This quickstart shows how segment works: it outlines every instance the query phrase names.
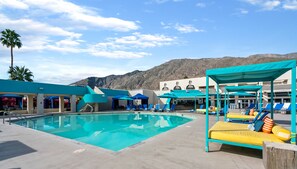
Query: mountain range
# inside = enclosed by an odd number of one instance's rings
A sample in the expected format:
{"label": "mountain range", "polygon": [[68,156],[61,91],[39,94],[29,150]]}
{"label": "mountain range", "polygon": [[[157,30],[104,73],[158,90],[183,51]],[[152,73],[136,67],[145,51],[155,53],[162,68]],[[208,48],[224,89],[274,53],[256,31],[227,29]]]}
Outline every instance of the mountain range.
{"label": "mountain range", "polygon": [[71,85],[84,86],[88,85],[93,88],[95,86],[100,88],[123,89],[131,90],[136,89],[148,89],[155,90],[159,89],[159,82],[162,81],[190,78],[201,77],[205,76],[205,72],[207,69],[233,66],[259,63],[293,59],[297,60],[297,53],[290,53],[288,54],[259,54],[253,55],[246,57],[232,57],[228,56],[220,58],[210,58],[188,59],[177,59],[171,60],[165,63],[145,71],[141,71],[137,70],[121,75],[111,75],[104,77],[90,77],[83,79],[71,84]]}

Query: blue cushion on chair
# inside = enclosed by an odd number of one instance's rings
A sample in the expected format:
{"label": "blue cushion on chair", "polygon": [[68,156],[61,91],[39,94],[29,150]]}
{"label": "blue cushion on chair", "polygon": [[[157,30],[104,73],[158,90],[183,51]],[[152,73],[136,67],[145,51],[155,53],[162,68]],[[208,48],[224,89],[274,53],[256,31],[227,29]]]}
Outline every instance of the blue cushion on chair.
{"label": "blue cushion on chair", "polygon": [[261,131],[264,124],[265,123],[261,120],[257,120],[254,124],[254,131],[258,131],[257,132]]}
{"label": "blue cushion on chair", "polygon": [[249,115],[250,111],[250,109],[247,109],[245,113],[245,115]]}
{"label": "blue cushion on chair", "polygon": [[261,121],[263,120],[265,116],[269,114],[269,112],[266,112],[264,113],[260,116],[258,120],[262,120]]}

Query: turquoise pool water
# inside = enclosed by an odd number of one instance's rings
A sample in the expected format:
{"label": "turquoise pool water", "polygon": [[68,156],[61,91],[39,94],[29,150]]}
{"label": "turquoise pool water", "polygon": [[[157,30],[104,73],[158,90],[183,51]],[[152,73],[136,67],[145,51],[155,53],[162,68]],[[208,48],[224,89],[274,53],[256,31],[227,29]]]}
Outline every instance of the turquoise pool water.
{"label": "turquoise pool water", "polygon": [[191,119],[179,116],[171,115],[140,114],[84,114],[82,115],[54,115],[30,119],[15,122],[15,124],[49,133],[81,142],[105,148],[110,150],[117,151],[138,143],[149,138],[191,121]]}

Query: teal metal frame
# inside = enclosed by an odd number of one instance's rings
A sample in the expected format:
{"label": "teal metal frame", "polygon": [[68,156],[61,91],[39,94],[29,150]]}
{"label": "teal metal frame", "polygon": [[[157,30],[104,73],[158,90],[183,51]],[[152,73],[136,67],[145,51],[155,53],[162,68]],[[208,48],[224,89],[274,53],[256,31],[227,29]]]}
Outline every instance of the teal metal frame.
{"label": "teal metal frame", "polygon": [[243,147],[250,148],[262,150],[263,149],[262,146],[253,145],[240,143],[232,142],[228,141],[224,141],[215,139],[209,139],[210,142],[213,142],[223,144],[227,144],[229,145]]}
{"label": "teal metal frame", "polygon": [[[205,131],[205,151],[209,153],[209,142],[214,142],[218,143],[244,147],[258,149],[262,150],[262,146],[232,142],[223,140],[218,140],[209,138],[209,109],[208,111],[209,105],[209,78],[212,78],[217,84],[217,85],[221,84],[241,82],[250,82],[271,81],[271,107],[271,116],[273,119],[273,95],[274,83],[273,85],[274,80],[286,72],[291,70],[291,104],[291,121],[291,144],[296,144],[296,84],[296,60],[288,60],[290,61],[275,62],[260,64],[249,65],[243,66],[238,66],[225,68],[211,69],[206,71],[206,121],[205,126],[206,124]],[[229,75],[242,76],[242,78],[234,78],[228,81],[223,79],[225,77]],[[251,75],[257,75],[258,72],[261,76],[258,77],[258,78]],[[250,76],[246,76],[246,73],[250,73]],[[269,74],[266,72],[269,71]],[[259,107],[262,108],[262,106]]]}

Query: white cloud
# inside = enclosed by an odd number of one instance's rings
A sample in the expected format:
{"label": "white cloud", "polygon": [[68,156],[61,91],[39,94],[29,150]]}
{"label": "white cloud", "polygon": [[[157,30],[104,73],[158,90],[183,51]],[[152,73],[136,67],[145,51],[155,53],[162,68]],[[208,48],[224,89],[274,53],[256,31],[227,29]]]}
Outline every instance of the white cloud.
{"label": "white cloud", "polygon": [[139,52],[138,50],[147,48],[162,47],[160,46],[172,45],[176,43],[176,37],[169,37],[169,36],[154,34],[156,35],[150,34],[143,34],[136,32],[129,36],[127,36],[116,38],[107,38],[106,42],[97,43],[96,45],[91,46],[90,50],[92,55],[97,56],[111,58],[140,58],[151,55],[150,53],[143,52]]}
{"label": "white cloud", "polygon": [[[181,2],[185,0],[151,0],[150,3],[155,3],[160,4],[168,2],[172,1],[170,2]],[[150,2],[146,3],[149,4],[149,3]]]}
{"label": "white cloud", "polygon": [[243,0],[246,2],[252,5],[258,6],[260,7],[264,10],[273,10],[277,8],[282,8],[288,10],[297,10],[297,0]]}
{"label": "white cloud", "polygon": [[199,3],[196,3],[196,7],[198,7],[202,8],[206,7],[206,4],[201,2],[197,2]]}
{"label": "white cloud", "polygon": [[185,24],[179,24],[177,23],[174,28],[180,32],[183,33],[187,33],[200,32],[204,32],[204,30],[195,28],[194,26],[187,24],[189,25]]}
{"label": "white cloud", "polygon": [[128,59],[143,58],[143,57],[151,55],[151,54],[144,52],[140,52],[124,51],[103,51],[96,49],[96,46],[94,46],[93,50],[91,52],[92,55],[94,56],[110,58],[117,59]]}
{"label": "white cloud", "polygon": [[47,24],[31,20],[32,19],[11,19],[6,16],[2,14],[0,14],[0,28],[4,29],[5,28],[10,27],[8,28],[17,30],[17,32],[21,31],[22,32],[26,32],[32,34],[39,34],[57,36],[65,36],[69,37],[78,38],[82,35],[81,34],[69,31],[67,31],[59,27],[52,26]]}
{"label": "white cloud", "polygon": [[297,0],[294,0],[290,1],[285,1],[287,2],[283,4],[283,8],[289,10],[297,10]]}
{"label": "white cloud", "polygon": [[0,0],[0,7],[3,6],[12,8],[17,9],[28,9],[29,7],[28,5],[18,0]]}
{"label": "white cloud", "polygon": [[135,33],[134,33],[130,36],[120,37],[122,38],[114,38],[110,39],[110,41],[122,46],[137,48],[142,48],[159,47],[167,45],[170,45],[174,43],[176,39],[176,37],[171,37],[163,35],[157,34],[142,34],[137,32]]}
{"label": "white cloud", "polygon": [[[79,6],[71,2],[64,0],[12,0],[16,3],[17,3],[29,6],[29,10],[36,8],[39,9],[45,10],[45,12],[48,12],[60,14],[65,17],[72,20],[73,21],[87,24],[90,26],[98,27],[106,29],[110,29],[118,31],[124,31],[137,30],[139,27],[136,23],[132,21],[128,21],[117,18],[111,17],[103,17],[99,15],[94,11],[89,9],[88,8]],[[24,7],[20,9],[28,9]],[[7,5],[5,6],[12,7],[11,5],[9,6]]]}
{"label": "white cloud", "polygon": [[163,22],[161,22],[161,27],[162,25],[163,29],[174,29],[180,32],[181,33],[189,33],[200,32],[204,32],[204,30],[200,29],[197,28],[192,25],[188,24],[184,24],[176,23],[175,24],[169,23],[167,24]]}
{"label": "white cloud", "polygon": [[[28,68],[33,72],[35,81],[44,82],[54,83],[59,84],[69,84],[82,79],[83,78],[91,77],[92,76],[99,77],[103,77],[112,74],[123,74],[128,71],[122,68],[118,68],[114,67],[111,69],[107,67],[103,67],[88,65],[78,65],[77,63],[69,61],[63,63],[57,62],[51,58],[37,57],[36,56],[36,60],[32,65],[28,65]],[[53,71],[53,67],[54,69],[54,74]]]}
{"label": "white cloud", "polygon": [[248,14],[250,12],[248,10],[244,9],[239,9],[240,14]]}

